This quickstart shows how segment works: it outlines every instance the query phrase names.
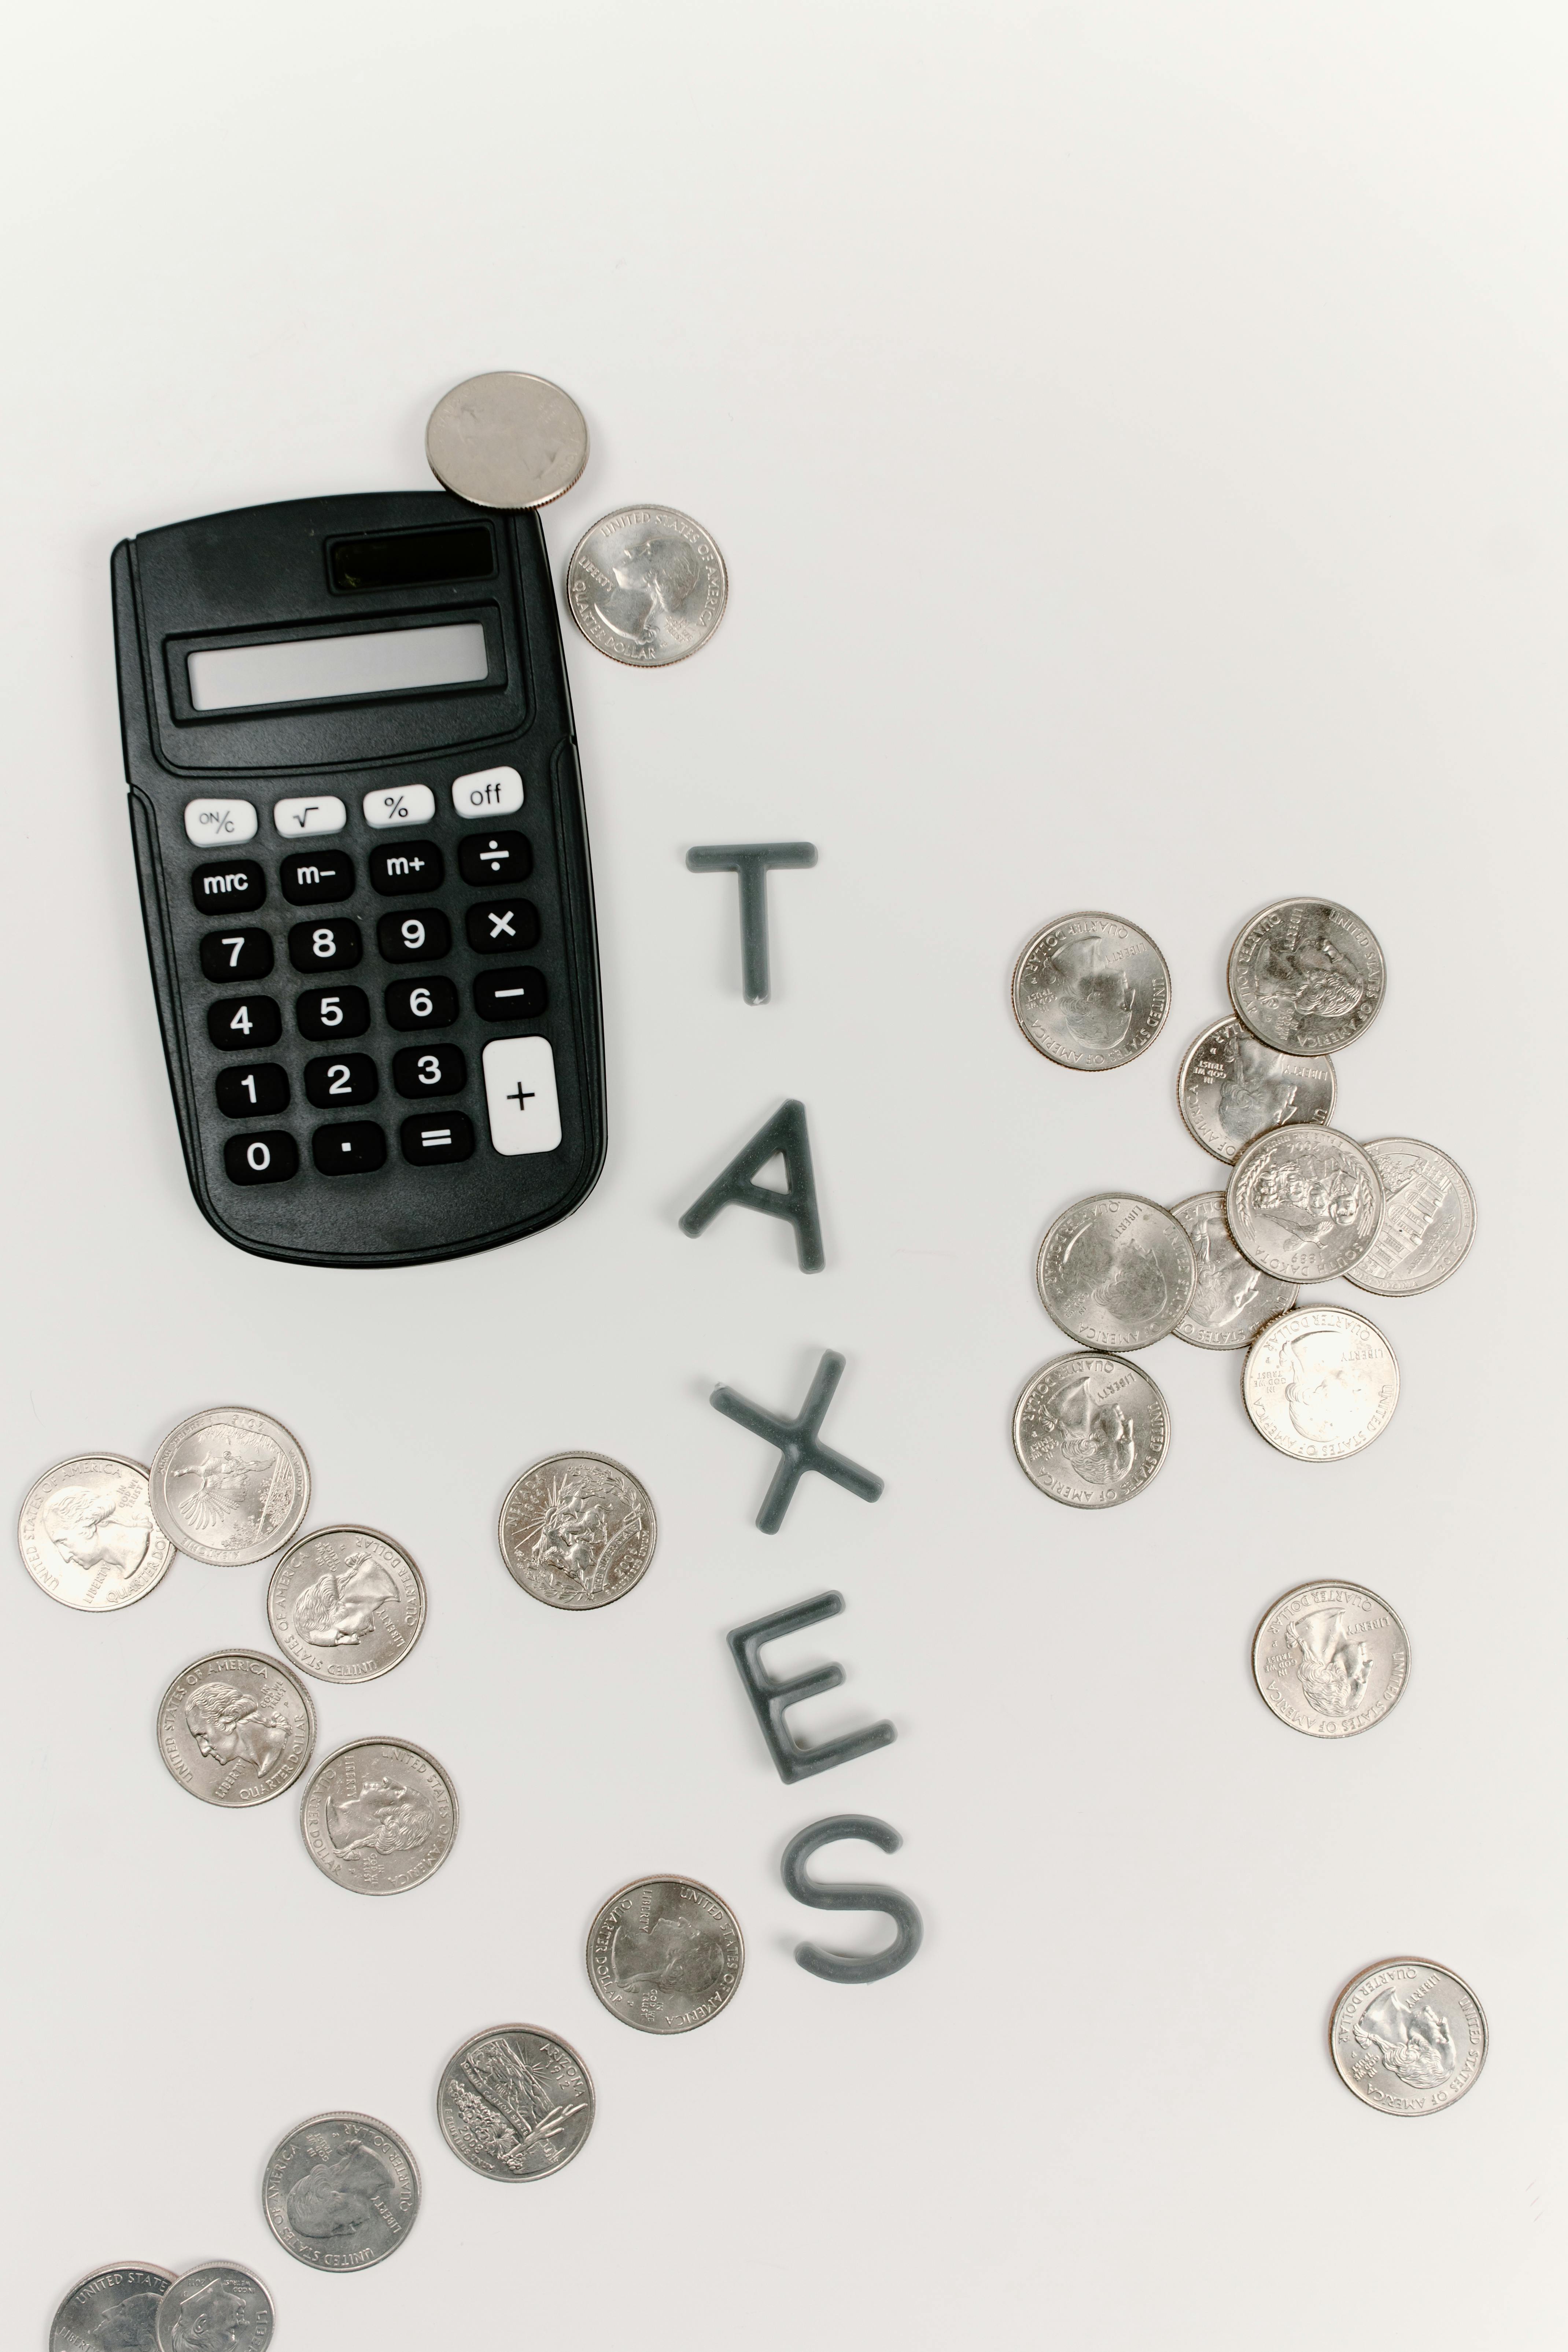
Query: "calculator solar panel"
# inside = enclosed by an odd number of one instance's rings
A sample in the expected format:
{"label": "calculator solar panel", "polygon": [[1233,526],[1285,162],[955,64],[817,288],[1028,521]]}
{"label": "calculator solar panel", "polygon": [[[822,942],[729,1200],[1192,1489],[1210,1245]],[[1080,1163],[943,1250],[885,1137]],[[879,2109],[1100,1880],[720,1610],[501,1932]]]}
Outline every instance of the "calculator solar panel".
{"label": "calculator solar panel", "polygon": [[485,513],[446,493],[395,493],[299,501],[232,511],[144,533],[115,549],[112,579],[126,775],[149,954],[187,1171],[202,1211],[226,1238],[263,1255],[341,1266],[415,1264],[489,1247],[545,1227],[578,1205],[597,1180],[605,1148],[602,1030],[591,870],[567,681],[543,537],[536,515]]}

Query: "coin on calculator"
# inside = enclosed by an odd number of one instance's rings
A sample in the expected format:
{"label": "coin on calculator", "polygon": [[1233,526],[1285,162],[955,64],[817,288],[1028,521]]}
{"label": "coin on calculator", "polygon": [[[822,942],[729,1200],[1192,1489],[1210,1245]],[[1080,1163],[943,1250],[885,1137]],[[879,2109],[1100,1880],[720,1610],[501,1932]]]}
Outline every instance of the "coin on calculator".
{"label": "coin on calculator", "polygon": [[289,1432],[270,1415],[248,1408],[224,1406],[200,1412],[178,1424],[159,1445],[149,1475],[152,1514],[169,1540],[189,1557],[211,1565],[249,1565],[267,1558],[289,1540],[303,1521],[310,1500],[310,1475],[304,1454]]}
{"label": "coin on calculator", "polygon": [[236,2262],[211,2262],[184,2272],[167,2289],[158,2305],[155,2330],[155,2352],[265,2352],[273,2336],[274,2309],[268,2292],[255,2273]]}
{"label": "coin on calculator", "polygon": [[537,374],[500,370],[466,380],[446,394],[431,414],[426,429],[426,455],[431,469],[448,490],[478,506],[508,510],[537,509],[561,497],[579,479],[586,464],[589,445],[586,423],[576,403],[561,387]]}
{"label": "coin on calculator", "polygon": [[459,2047],[444,2069],[437,2090],[437,2118],[445,2139],[460,2160],[489,2179],[510,2182],[538,2180],[562,2170],[585,2144],[595,2118],[595,2088],[581,2057],[565,2041],[531,2026],[505,2025],[475,2033]]}
{"label": "coin on calculator", "polygon": [[339,2273],[366,2270],[404,2245],[420,2208],[420,2180],[414,2157],[399,2136],[374,2118],[345,2110],[313,2116],[287,2134],[266,2164],[262,2192],[264,2215],[277,2240],[295,2259],[316,2270]]}
{"label": "coin on calculator", "polygon": [[282,1794],[303,1772],[315,1740],[315,1720],[310,1700],[290,1670],[263,1654],[237,1650],[208,1654],[188,1665],[167,1687],[157,1718],[158,1747],[165,1765],[183,1788],[204,1801],[232,1810],[252,1807]]}
{"label": "coin on calculator", "polygon": [[308,1852],[321,1872],[341,1885],[367,1895],[384,1896],[405,1891],[429,1879],[451,1852],[458,1826],[457,1798],[447,1775],[433,1757],[409,1741],[378,1737],[353,1740],[327,1757],[311,1776],[301,1804],[301,1831]]}
{"label": "coin on calculator", "polygon": [[1367,1318],[1350,1309],[1299,1307],[1274,1318],[1251,1344],[1242,1373],[1243,1402],[1257,1431],[1277,1450],[1299,1461],[1335,1461],[1363,1450],[1384,1433],[1400,1395],[1398,1364],[1385,1338]]}
{"label": "coin on calculator", "polygon": [[142,1597],[159,1582],[174,1557],[174,1546],[151,1517],[148,1470],[133,1461],[110,1454],[89,1454],[58,1463],[36,1479],[24,1500],[18,1518],[18,1543],[25,1567],[45,1593],[69,1607],[100,1613],[122,1609]]}
{"label": "coin on calculator", "polygon": [[1364,1149],[1377,1172],[1383,1191],[1383,1213],[1371,1247],[1346,1277],[1355,1285],[1377,1295],[1400,1297],[1420,1294],[1448,1279],[1466,1256],[1476,1230],[1475,1200],[1468,1181],[1452,1159],[1433,1146],[1407,1138],[1382,1138],[1368,1142]]}
{"label": "coin on calculator", "polygon": [[1177,1082],[1178,1108],[1193,1139],[1215,1157],[1229,1164],[1257,1135],[1286,1123],[1327,1124],[1332,1115],[1336,1092],[1335,1070],[1328,1055],[1299,1056],[1279,1053],[1254,1036],[1232,1015],[1212,1024],[1190,1046],[1180,1066]]}
{"label": "coin on calculator", "polygon": [[1043,1307],[1068,1336],[1086,1344],[1122,1352],[1149,1345],[1174,1331],[1190,1307],[1197,1273],[1189,1235],[1171,1212],[1141,1196],[1111,1193],[1087,1197],[1061,1213],[1047,1231],[1037,1257],[1037,1286]]}
{"label": "coin on calculator", "polygon": [[607,514],[583,534],[568,563],[565,583],[566,603],[581,633],[596,650],[618,662],[641,667],[670,666],[689,657],[710,640],[725,614],[728,593],[727,571],[719,547],[700,524],[678,509],[639,505]]}
{"label": "coin on calculator", "polygon": [[1232,1238],[1249,1262],[1286,1282],[1316,1282],[1349,1273],[1372,1249],[1384,1209],[1382,1187],[1374,1164],[1359,1144],[1331,1129],[1289,1125],[1257,1138],[1237,1158],[1226,1190],[1226,1214]]}
{"label": "coin on calculator", "polygon": [[1300,1585],[1277,1601],[1261,1620],[1253,1641],[1253,1670],[1259,1693],[1274,1716],[1292,1728],[1318,1738],[1339,1738],[1357,1734],[1383,1720],[1405,1688],[1410,1663],[1409,1639],[1397,1614],[1388,1603],[1363,1587],[1338,1582]]}
{"label": "coin on calculator", "polygon": [[708,1887],[676,1876],[655,1876],[624,1887],[599,1909],[587,1943],[587,1969],[595,1991],[612,2014],[638,2030],[663,2035],[684,2032],[708,2022],[728,2004],[739,1986],[745,1962],[742,1930],[731,1908]]}
{"label": "coin on calculator", "polygon": [[1214,1351],[1246,1347],[1270,1318],[1296,1305],[1298,1286],[1261,1272],[1237,1250],[1225,1217],[1225,1193],[1214,1191],[1194,1195],[1174,1205],[1171,1213],[1189,1237],[1195,1262],[1195,1282],[1190,1304],[1173,1335],[1189,1344]]}
{"label": "coin on calculator", "polygon": [[653,1559],[658,1527],[651,1498],[640,1481],[621,1465],[597,1454],[573,1452],[548,1456],[519,1475],[504,1498],[498,1530],[502,1560],[516,1582],[535,1598],[555,1608],[580,1611],[600,1608],[624,1596],[639,1581]]}
{"label": "coin on calculator", "polygon": [[1172,979],[1164,958],[1152,939],[1136,926],[1108,913],[1082,912],[1056,919],[1045,926],[1023,950],[1013,974],[1012,999],[1016,1019],[1026,1038],[1041,1055],[1065,1067],[1099,1072],[1119,1068],[1140,1055],[1158,1036],[1169,1010]]}
{"label": "coin on calculator", "polygon": [[425,1622],[426,1594],[414,1559],[388,1537],[359,1527],[336,1526],[314,1530],[296,1540],[274,1568],[268,1590],[268,1617],[279,1648],[301,1671],[329,1683],[352,1684],[374,1679],[400,1663],[416,1642]]}
{"label": "coin on calculator", "polygon": [[1334,2001],[1329,2033],[1331,2058],[1342,2082],[1361,2102],[1381,2112],[1404,2116],[1430,2115],[1452,2105],[1473,2086],[1484,2064],[1488,2047],[1487,2021],[1477,1997],[1461,1978],[1436,1962],[1414,1958],[1395,1958],[1362,1972],[1346,1985]]}
{"label": "coin on calculator", "polygon": [[54,2316],[49,2336],[49,2352],[108,2352],[108,2347],[124,2347],[124,2352],[155,2352],[155,2324],[158,2303],[177,2274],[156,2264],[128,2263],[100,2267],[78,2282],[64,2296]]}
{"label": "coin on calculator", "polygon": [[1017,1400],[1013,1421],[1014,1451],[1022,1469],[1042,1494],[1071,1507],[1096,1509],[1121,1505],[1143,1491],[1157,1474],[1169,1450],[1171,1424],[1168,1407],[1158,1386],[1138,1367],[1118,1356],[1087,1352],[1053,1359],[1030,1378]]}
{"label": "coin on calculator", "polygon": [[1332,901],[1300,897],[1266,907],[1243,928],[1233,945],[1227,965],[1227,985],[1237,1014],[1254,1035],[1280,1052],[1301,1056],[1342,1050],[1363,1033],[1380,1010],[1387,982],[1382,949],[1370,929],[1347,908]]}

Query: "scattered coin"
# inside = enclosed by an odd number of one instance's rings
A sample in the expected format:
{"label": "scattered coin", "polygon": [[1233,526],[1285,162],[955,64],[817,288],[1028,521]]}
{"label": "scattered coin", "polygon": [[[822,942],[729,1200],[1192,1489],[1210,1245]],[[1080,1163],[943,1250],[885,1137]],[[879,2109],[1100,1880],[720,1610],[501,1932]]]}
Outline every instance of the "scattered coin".
{"label": "scattered coin", "polygon": [[517,1584],[552,1607],[579,1611],[602,1607],[626,1595],[640,1580],[653,1558],[658,1534],[657,1517],[647,1490],[624,1465],[595,1454],[574,1452],[548,1456],[521,1475],[509,1490],[500,1516],[499,1538],[502,1559]]}
{"label": "scattered coin", "polygon": [[1432,1961],[1401,1957],[1380,1963],[1347,1983],[1334,2003],[1330,2029],[1330,2052],[1342,2080],[1360,2101],[1382,2112],[1406,2116],[1432,2114],[1451,2105],[1474,2085],[1485,2062],[1488,2041],[1487,2020],[1474,1993],[1458,1975]]}
{"label": "scattered coin", "polygon": [[1180,1066],[1177,1083],[1178,1107],[1190,1134],[1207,1151],[1228,1165],[1257,1135],[1285,1124],[1330,1122],[1336,1096],[1335,1068],[1327,1055],[1301,1056],[1279,1053],[1257,1038],[1234,1016],[1213,1023],[1190,1046]]}
{"label": "scattered coin", "polygon": [[581,411],[563,389],[527,372],[498,371],[464,381],[445,394],[431,414],[426,429],[426,456],[432,470],[447,489],[479,506],[509,510],[538,509],[563,496],[582,476],[588,456],[588,430]]}
{"label": "scattered coin", "polygon": [[301,1805],[301,1830],[310,1856],[334,1883],[368,1895],[389,1895],[412,1888],[431,1877],[448,1855],[455,1841],[458,1809],[451,1783],[434,1758],[406,1740],[374,1737],[351,1742],[326,1758],[312,1775]]}
{"label": "scattered coin", "polygon": [[672,509],[645,506],[618,510],[603,518],[583,535],[570,559],[565,584],[568,605],[581,632],[595,649],[619,662],[643,667],[668,666],[688,658],[710,641],[724,615],[729,586],[723,558],[710,534],[689,516]]}
{"label": "scattered coin", "polygon": [[279,1549],[300,1527],[310,1502],[310,1474],[303,1453],[289,1431],[269,1415],[246,1408],[227,1406],[205,1410],[181,1423],[159,1445],[149,1475],[151,1509],[167,1539],[190,1557],[212,1565],[251,1565]]}
{"label": "scattered coin", "polygon": [[631,1884],[608,1900],[596,1916],[587,1943],[587,1969],[595,1992],[613,2015],[640,2031],[661,2034],[683,2033],[707,2022],[727,2005],[740,1984],[744,1964],[743,1940],[739,1924],[728,1906],[707,1887],[678,1877],[658,1876]]}
{"label": "scattered coin", "polygon": [[1325,899],[1292,898],[1268,907],[1243,927],[1231,950],[1227,972],[1228,988],[1237,1013],[1253,1035],[1279,1051],[1297,1055],[1331,1053],[1343,1048],[1363,1034],[1378,1013],[1385,991],[1386,974],[1382,950],[1370,929],[1344,907]]}
{"label": "scattered coin", "polygon": [[158,1748],[168,1769],[182,1787],[205,1802],[229,1808],[249,1808],[278,1796],[293,1784],[307,1765],[315,1738],[315,1716],[308,1695],[287,1667],[258,1653],[232,1651],[206,1655],[189,1665],[171,1683],[161,1703],[157,1721]]}
{"label": "scattered coin", "polygon": [[265,2352],[272,2338],[275,2314],[270,2297],[264,2284],[247,2267],[232,2262],[216,2262],[186,2271],[167,2288],[157,2308],[155,2352]]}
{"label": "scattered coin", "polygon": [[424,1628],[426,1591],[415,1561],[391,1538],[365,1528],[336,1526],[312,1531],[296,1541],[277,1563],[268,1588],[268,1616],[278,1645],[302,1671],[323,1681],[344,1684],[365,1682],[384,1675],[407,1655]]}
{"label": "scattered coin", "polygon": [[1247,1260],[1286,1282],[1313,1282],[1346,1274],[1372,1249],[1383,1211],[1383,1192],[1375,1167],[1358,1143],[1332,1129],[1293,1125],[1257,1138],[1237,1159],[1226,1191],[1226,1213],[1232,1238]]}
{"label": "scattered coin", "polygon": [[1042,929],[1023,950],[1013,974],[1012,999],[1016,1018],[1026,1038],[1046,1057],[1066,1067],[1099,1072],[1121,1067],[1147,1049],[1160,1033],[1170,1005],[1170,971],[1158,947],[1142,929],[1111,915],[1088,911],[1055,920]]}
{"label": "scattered coin", "polygon": [[1384,1719],[1404,1691],[1409,1672],[1409,1642],[1404,1626],[1392,1606],[1366,1589],[1340,1582],[1301,1585],[1277,1601],[1258,1626],[1253,1650],[1253,1668],[1258,1690],[1273,1715],[1292,1728],[1319,1738],[1340,1738],[1361,1732]]}
{"label": "scattered coin", "polygon": [[1298,1286],[1261,1272],[1237,1251],[1226,1221],[1224,1193],[1216,1191],[1198,1193],[1176,1204],[1171,1213],[1190,1239],[1197,1273],[1190,1305],[1173,1334],[1189,1344],[1214,1351],[1246,1347],[1270,1318],[1296,1305]]}
{"label": "scattered coin", "polygon": [[378,2263],[403,2245],[419,2210],[420,2180],[413,2155],[398,2136],[375,2119],[351,2112],[331,2112],[307,2119],[281,2140],[268,2161],[263,2182],[263,2211],[275,2236],[289,2255],[314,2269],[339,2273],[363,2270]]}
{"label": "scattered coin", "polygon": [[69,1608],[101,1612],[121,1609],[141,1599],[161,1580],[174,1555],[174,1547],[153,1520],[149,1501],[149,1473],[141,1464],[113,1454],[85,1454],[58,1463],[37,1478],[25,1498],[18,1519],[18,1543],[25,1567],[43,1591]]}
{"label": "scattered coin", "polygon": [[91,2272],[68,2291],[55,2314],[49,2337],[49,2352],[156,2352],[155,2325],[158,2304],[177,2274],[160,2266],[143,2263],[110,2265]]}
{"label": "scattered coin", "polygon": [[1168,1408],[1160,1390],[1142,1370],[1114,1355],[1079,1352],[1053,1360],[1033,1375],[1017,1399],[1013,1425],[1014,1446],[1019,1464],[1034,1485],[1051,1498],[1077,1507],[1101,1508],[1122,1503],[1142,1492],[1155,1476],[1169,1449],[1171,1423]]}
{"label": "scattered coin", "polygon": [[1252,1343],[1243,1370],[1242,1387],[1246,1409],[1258,1433],[1280,1452],[1303,1462],[1338,1461],[1368,1446],[1386,1427],[1399,1398],[1398,1362],[1382,1332],[1356,1311],[1333,1307],[1298,1307],[1273,1319]]}
{"label": "scattered coin", "polygon": [[1037,1260],[1037,1286],[1043,1307],[1068,1336],[1088,1345],[1124,1351],[1148,1346],[1175,1330],[1192,1302],[1196,1272],[1192,1246],[1184,1230],[1170,1212],[1140,1195],[1103,1194],[1080,1200],[1056,1218],[1043,1239]]}
{"label": "scattered coin", "polygon": [[577,2053],[563,2040],[525,2025],[506,2025],[474,2034],[456,2052],[442,2074],[437,2095],[437,2116],[444,2137],[460,2160],[488,2179],[503,2181],[536,2180],[560,2171],[582,2149],[595,2121],[595,2093],[586,2069]]}
{"label": "scattered coin", "polygon": [[1433,1146],[1406,1138],[1384,1138],[1366,1143],[1365,1150],[1378,1174],[1384,1195],[1383,1213],[1372,1246],[1346,1278],[1365,1290],[1385,1297],[1409,1297],[1432,1289],[1456,1271],[1469,1249],[1476,1225],[1475,1201],[1467,1179],[1452,1160]]}

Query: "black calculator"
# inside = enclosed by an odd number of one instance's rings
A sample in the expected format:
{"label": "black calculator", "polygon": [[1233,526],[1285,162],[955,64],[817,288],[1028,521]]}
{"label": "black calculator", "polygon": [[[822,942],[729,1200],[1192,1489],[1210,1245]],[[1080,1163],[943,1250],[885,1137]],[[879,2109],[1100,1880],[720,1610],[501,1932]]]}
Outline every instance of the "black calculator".
{"label": "black calculator", "polygon": [[591,870],[569,692],[543,536],[536,514],[484,511],[444,492],[327,498],[238,509],[146,532],[115,549],[111,572],[126,776],[147,943],[185,1163],[199,1207],[226,1239],[266,1256],[341,1267],[410,1265],[490,1247],[548,1226],[580,1204],[599,1175],[605,1147],[602,1024]]}

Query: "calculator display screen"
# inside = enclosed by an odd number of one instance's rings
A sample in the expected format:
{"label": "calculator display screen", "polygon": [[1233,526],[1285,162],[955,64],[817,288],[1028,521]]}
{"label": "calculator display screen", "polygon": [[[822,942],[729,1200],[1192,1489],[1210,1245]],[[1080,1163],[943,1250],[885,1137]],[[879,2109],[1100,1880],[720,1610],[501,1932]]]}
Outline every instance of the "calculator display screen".
{"label": "calculator display screen", "polygon": [[483,681],[489,670],[484,627],[473,622],[205,649],[186,656],[191,706],[199,712],[407,691]]}

